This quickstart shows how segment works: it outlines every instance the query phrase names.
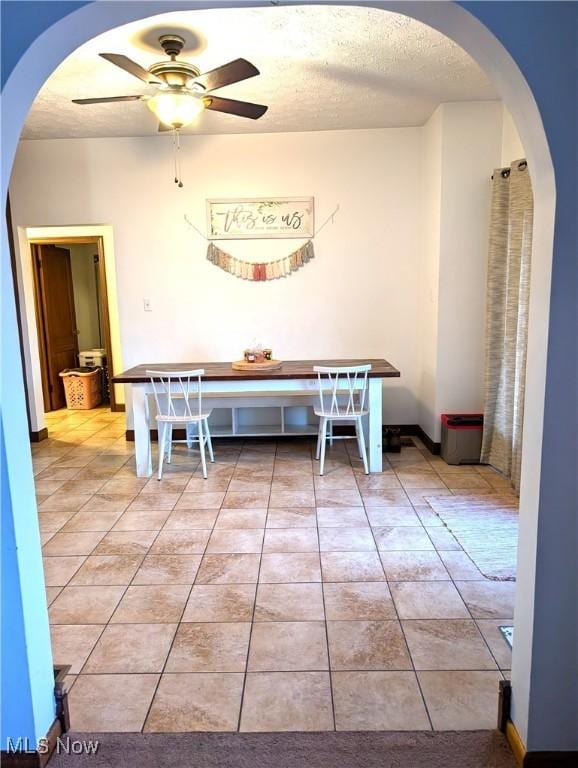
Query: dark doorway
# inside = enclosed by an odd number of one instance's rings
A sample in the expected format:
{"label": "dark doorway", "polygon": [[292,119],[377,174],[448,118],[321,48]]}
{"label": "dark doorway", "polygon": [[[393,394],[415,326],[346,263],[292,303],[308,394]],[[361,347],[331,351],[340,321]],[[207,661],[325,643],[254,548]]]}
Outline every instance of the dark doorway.
{"label": "dark doorway", "polygon": [[41,354],[43,391],[46,410],[54,410],[65,407],[66,403],[62,381],[58,374],[62,369],[76,367],[78,359],[78,335],[73,290],[70,251],[64,248],[48,244],[34,244],[33,251],[36,293],[37,320]]}
{"label": "dark doorway", "polygon": [[63,369],[86,365],[97,365],[103,367],[103,402],[110,402],[111,409],[115,410],[114,391],[109,382],[109,372],[113,370],[103,242],[101,237],[79,237],[54,240],[31,241],[35,290],[36,312],[44,403],[46,412],[66,407],[65,393],[60,373]]}

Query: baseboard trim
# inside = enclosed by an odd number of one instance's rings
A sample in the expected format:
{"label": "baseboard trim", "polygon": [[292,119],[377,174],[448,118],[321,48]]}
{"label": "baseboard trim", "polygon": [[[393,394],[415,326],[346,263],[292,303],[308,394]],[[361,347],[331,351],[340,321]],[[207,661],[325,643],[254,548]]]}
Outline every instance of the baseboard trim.
{"label": "baseboard trim", "polygon": [[578,751],[532,751],[526,753],[522,764],[523,768],[574,768],[578,763]]}
{"label": "baseboard trim", "polygon": [[71,665],[54,665],[55,685],[55,690],[56,714],[61,726],[62,733],[67,733],[70,729],[70,719],[68,703],[68,691],[66,683],[66,676],[70,673]]}
{"label": "baseboard trim", "polygon": [[[418,436],[425,443],[422,434],[429,440],[418,425],[383,425],[382,433],[385,438],[386,430],[393,428],[400,430],[400,436]],[[335,435],[348,435],[355,436],[354,427],[349,425],[335,426]],[[302,436],[298,435],[281,435],[272,437],[263,437],[262,440],[275,440],[282,437],[289,437],[292,439],[311,439],[311,435],[306,435]],[[186,438],[186,433],[184,429],[174,429],[173,434],[174,440],[182,440]],[[134,442],[134,429],[127,429],[125,432],[125,438],[127,442]],[[153,443],[158,441],[158,429],[150,429],[150,438]],[[437,451],[433,450],[426,444],[431,453],[439,453],[439,448]],[[214,441],[220,439],[219,437],[213,437]],[[228,437],[221,438],[225,440],[231,439]],[[432,445],[440,445],[432,443]]]}
{"label": "baseboard trim", "polygon": [[45,737],[41,739],[37,748],[28,752],[26,747],[20,751],[6,751],[2,750],[0,762],[3,768],[45,768],[49,761],[56,747],[59,738],[63,733],[60,720],[57,717],[53,722]]}
{"label": "baseboard trim", "polygon": [[48,438],[48,429],[45,427],[40,430],[34,431],[30,431],[29,435],[31,443],[37,443],[42,441]]}
{"label": "baseboard trim", "polygon": [[578,751],[527,751],[525,746],[513,722],[509,719],[506,725],[505,735],[517,764],[521,768],[574,768],[578,763]]}
{"label": "baseboard trim", "polygon": [[521,739],[515,726],[511,720],[508,720],[506,724],[505,735],[516,761],[519,766],[523,766],[526,753],[526,749]]}
{"label": "baseboard trim", "polygon": [[3,768],[44,768],[47,764],[60,742],[60,738],[70,729],[70,721],[68,707],[68,693],[65,682],[66,677],[70,671],[70,665],[58,665],[54,666],[56,717],[44,738],[40,739],[37,744],[32,744],[27,741],[19,742],[17,738],[12,740],[13,747],[10,751],[2,749],[0,762]]}
{"label": "baseboard trim", "polygon": [[416,429],[415,435],[422,441],[431,454],[436,455],[440,455],[441,451],[441,443],[433,441],[425,431],[419,425],[415,425]]}
{"label": "baseboard trim", "polygon": [[511,708],[511,680],[500,680],[499,685],[498,714],[497,728],[505,735],[510,720]]}

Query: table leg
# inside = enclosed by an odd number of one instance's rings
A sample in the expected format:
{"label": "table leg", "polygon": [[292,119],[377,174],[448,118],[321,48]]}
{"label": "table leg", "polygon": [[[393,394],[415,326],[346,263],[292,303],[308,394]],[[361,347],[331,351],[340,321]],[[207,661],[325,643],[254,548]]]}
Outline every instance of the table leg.
{"label": "table leg", "polygon": [[382,472],[383,467],[382,454],[382,380],[379,378],[369,378],[369,425],[368,436],[369,458],[369,469],[370,473],[377,473]]}
{"label": "table leg", "polygon": [[132,407],[136,465],[136,473],[138,477],[150,477],[152,474],[152,465],[150,435],[148,400],[146,392],[145,385],[140,385],[136,384],[132,386]]}

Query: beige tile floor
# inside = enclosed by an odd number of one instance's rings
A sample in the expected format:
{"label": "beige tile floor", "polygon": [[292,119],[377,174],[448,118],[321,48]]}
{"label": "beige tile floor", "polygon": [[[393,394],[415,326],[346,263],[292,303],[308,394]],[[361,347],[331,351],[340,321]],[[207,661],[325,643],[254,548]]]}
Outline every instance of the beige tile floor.
{"label": "beige tile floor", "polygon": [[124,416],[101,409],[87,412],[58,412],[48,415],[49,439],[32,446],[55,662],[71,665],[69,702],[73,729],[84,731],[253,731],[466,729],[493,728],[496,721],[498,681],[510,667],[510,652],[497,627],[512,621],[514,584],[486,581],[425,502],[428,495],[444,493],[503,493],[503,479],[486,467],[451,468],[418,443],[386,458],[383,474],[364,476],[349,441],[329,450],[324,478],[319,476],[310,441],[218,443],[207,481],[203,481],[195,454],[178,445],[162,481],[135,478],[133,446],[124,440]]}

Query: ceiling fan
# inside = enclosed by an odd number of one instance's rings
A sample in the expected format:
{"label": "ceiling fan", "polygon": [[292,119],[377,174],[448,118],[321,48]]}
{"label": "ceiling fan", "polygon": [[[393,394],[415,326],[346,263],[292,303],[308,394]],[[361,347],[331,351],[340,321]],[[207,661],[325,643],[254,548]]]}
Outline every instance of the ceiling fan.
{"label": "ceiling fan", "polygon": [[181,36],[167,33],[159,37],[159,43],[169,59],[158,62],[146,69],[122,54],[106,53],[98,54],[103,58],[144,82],[157,88],[159,93],[151,96],[145,94],[81,99],[72,99],[73,103],[84,105],[115,102],[144,101],[160,121],[159,130],[179,130],[190,123],[205,109],[257,120],[267,111],[267,106],[225,98],[211,94],[215,90],[242,81],[260,74],[259,70],[247,60],[239,58],[203,74],[194,64],[177,59],[186,41]]}

